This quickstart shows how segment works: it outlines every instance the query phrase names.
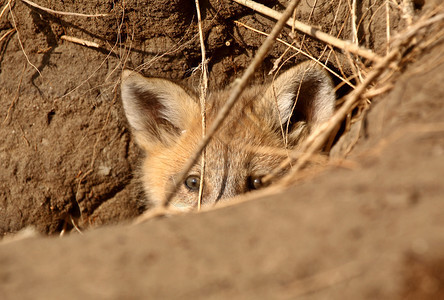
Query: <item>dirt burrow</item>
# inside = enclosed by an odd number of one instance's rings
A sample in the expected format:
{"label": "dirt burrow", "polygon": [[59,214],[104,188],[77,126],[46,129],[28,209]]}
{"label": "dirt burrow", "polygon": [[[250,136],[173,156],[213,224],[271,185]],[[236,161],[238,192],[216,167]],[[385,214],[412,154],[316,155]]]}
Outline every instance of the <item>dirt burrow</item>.
{"label": "dirt burrow", "polygon": [[105,227],[61,238],[37,237],[13,241],[6,239],[0,244],[0,289],[4,299],[30,298],[39,299],[57,298],[63,294],[66,299],[93,298],[224,299],[231,298],[254,299],[441,299],[444,292],[443,234],[444,210],[442,178],[444,174],[444,137],[442,124],[444,108],[441,104],[444,93],[442,82],[444,78],[442,54],[444,47],[442,43],[426,53],[400,76],[395,88],[387,95],[378,98],[366,119],[367,126],[353,152],[341,166],[334,165],[319,175],[292,188],[236,205],[198,214],[190,214],[168,218],[159,218],[137,225]]}
{"label": "dirt burrow", "polygon": [[[131,140],[119,98],[119,76],[123,67],[136,68],[146,75],[169,78],[198,89],[199,76],[200,50],[194,4],[188,1],[103,1],[91,3],[72,1],[41,0],[38,5],[55,10],[90,14],[107,13],[106,17],[59,16],[32,7],[20,1],[13,2],[12,13],[7,11],[0,21],[0,36],[17,26],[17,30],[0,42],[0,136],[2,141],[0,151],[0,234],[15,232],[29,225],[35,226],[39,231],[50,234],[60,232],[73,218],[82,227],[118,222],[136,216],[149,205],[144,201],[134,176],[140,152]],[[237,21],[265,32],[271,31],[274,21],[229,1],[207,1],[202,7],[212,89],[223,87],[241,75],[265,37],[235,23]],[[323,0],[313,7],[310,1],[301,1],[296,16],[301,20],[346,39],[350,38],[348,6],[342,1]],[[384,1],[362,1],[357,12],[363,19],[360,33],[362,44],[380,53],[385,53],[385,12],[380,8]],[[278,42],[252,81],[259,82],[273,78],[268,73],[287,48]],[[319,57],[325,46],[317,41],[296,33],[295,41],[314,56]],[[290,50],[282,59],[284,69],[307,58]],[[90,48],[66,41],[61,36],[74,37],[97,43],[100,48]],[[394,8],[390,23],[394,31],[403,22]],[[282,11],[285,1],[262,1],[269,6]],[[335,59],[330,59],[332,68],[347,60],[338,52]],[[291,42],[289,36],[290,28],[280,37]]]}

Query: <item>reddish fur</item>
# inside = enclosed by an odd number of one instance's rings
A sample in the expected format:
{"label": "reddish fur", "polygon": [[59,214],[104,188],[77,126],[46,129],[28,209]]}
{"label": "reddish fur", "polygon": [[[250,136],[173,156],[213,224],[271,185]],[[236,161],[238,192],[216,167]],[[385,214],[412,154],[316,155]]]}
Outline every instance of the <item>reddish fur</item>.
{"label": "reddish fur", "polygon": [[[205,174],[203,204],[207,205],[252,190],[251,179],[266,175],[285,158],[269,152],[258,151],[263,148],[295,149],[306,136],[311,128],[317,126],[331,115],[334,98],[331,81],[323,71],[309,63],[305,63],[294,68],[281,75],[271,87],[255,86],[246,89],[222,127],[214,137],[206,149],[206,169]],[[127,116],[137,141],[147,154],[142,166],[142,181],[148,200],[159,204],[166,196],[166,191],[187,160],[195,150],[201,136],[201,117],[197,99],[180,87],[165,80],[149,79],[130,71],[124,71],[122,87],[122,97]],[[308,114],[314,111],[321,113],[296,122],[292,119],[293,124],[290,131],[286,134],[286,124],[281,124],[280,120],[291,119],[293,106],[286,103],[302,90],[311,94],[317,85],[323,102],[309,105],[304,111]],[[211,93],[208,98],[207,117],[208,127],[229,95],[228,90]],[[197,202],[197,192],[181,184],[179,189],[172,202],[176,206],[194,207]],[[143,94],[150,102],[159,101],[156,105],[145,107],[139,94]],[[188,174],[200,176],[200,163],[197,163]],[[305,77],[313,82],[313,90],[310,83],[299,90],[299,81],[305,82]],[[282,106],[281,110],[277,110],[278,102]]]}

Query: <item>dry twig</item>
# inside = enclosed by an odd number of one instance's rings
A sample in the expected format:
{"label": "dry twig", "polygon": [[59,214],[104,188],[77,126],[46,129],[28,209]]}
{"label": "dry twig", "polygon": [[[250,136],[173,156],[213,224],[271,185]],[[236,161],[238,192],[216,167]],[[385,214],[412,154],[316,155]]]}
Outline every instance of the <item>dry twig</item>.
{"label": "dry twig", "polygon": [[[419,31],[421,29],[444,19],[444,14],[439,14],[410,26],[406,31],[396,37],[392,50],[379,62],[375,66],[362,83],[356,87],[356,89],[346,96],[344,103],[329,120],[309,136],[299,150],[304,153],[293,167],[287,177],[286,183],[307,163],[311,155],[320,149],[327,141],[331,133],[359,102],[369,85],[379,78],[387,68],[400,54],[402,48],[409,44]],[[283,169],[292,163],[293,160],[289,157],[281,163],[279,167],[262,179],[265,183],[270,180]]]}
{"label": "dry twig", "polygon": [[19,44],[24,55],[27,61],[37,72],[41,77],[41,73],[40,71],[30,60],[24,48],[23,44],[21,40],[19,30],[18,32],[17,26],[14,15],[12,11],[11,2],[11,0],[8,0],[7,7],[8,5],[11,16],[12,21],[14,29],[16,30]]}
{"label": "dry twig", "polygon": [[91,79],[102,67],[108,60],[109,57],[114,53],[114,49],[117,47],[118,43],[118,41],[116,41],[116,42],[105,58],[102,61],[98,67],[81,83],[79,85],[63,95],[59,99],[65,98],[66,97],[77,90]]}
{"label": "dry twig", "polygon": [[[348,85],[354,89],[354,85],[347,79],[336,72],[330,68],[324,63],[314,57],[308,53],[297,47],[281,39],[278,38],[275,40],[291,48],[299,53],[300,53],[317,63],[324,68]],[[235,24],[240,25],[248,29],[265,36],[268,36],[268,34],[252,27],[242,23],[238,21],[234,21]]]}
{"label": "dry twig", "polygon": [[229,97],[217,116],[212,125],[209,129],[206,136],[201,140],[194,154],[189,158],[182,171],[179,175],[175,184],[171,188],[167,194],[168,195],[164,201],[163,206],[168,207],[170,202],[178,187],[185,178],[189,171],[194,165],[201,154],[203,149],[208,145],[215,133],[221,126],[229,112],[235,104],[242,92],[246,87],[250,78],[251,78],[257,68],[262,62],[271,48],[276,38],[282,30],[285,24],[290,17],[300,0],[292,0],[282,15],[265,41],[258,50],[253,60],[239,81],[232,90]]}
{"label": "dry twig", "polygon": [[[285,23],[290,27],[294,26],[295,29],[304,33],[321,41],[348,52],[358,55],[375,62],[380,61],[381,57],[372,51],[368,49],[359,46],[349,41],[345,41],[323,32],[316,28],[298,21],[291,18]],[[242,5],[246,6],[263,14],[274,19],[279,20],[282,14],[274,10],[250,0],[232,0]]]}
{"label": "dry twig", "polygon": [[100,45],[94,42],[89,41],[82,39],[70,36],[64,35],[63,34],[60,38],[66,41],[67,41],[85,46],[95,48],[100,48]]}
{"label": "dry twig", "polygon": [[[199,0],[195,0],[195,4],[197,13],[198,20],[199,36],[200,40],[202,61],[201,64],[201,77],[200,88],[201,86],[200,97],[201,115],[202,123],[202,139],[205,138],[206,132],[206,101],[208,85],[208,76],[207,65],[206,54],[202,24],[201,14],[200,9]],[[201,169],[199,190],[198,201],[198,212],[201,208],[203,193],[204,179],[206,159],[206,153],[205,148],[202,150],[201,163]]]}
{"label": "dry twig", "polygon": [[8,1],[5,5],[0,13],[0,20],[1,18],[8,8],[9,6],[9,4],[11,0],[8,0]]}
{"label": "dry twig", "polygon": [[[325,123],[309,136],[301,147],[300,151],[304,153],[293,167],[291,171],[287,176],[287,178],[291,178],[297,172],[307,163],[311,155],[320,149],[328,139],[331,133],[336,127],[349,113],[361,98],[362,95],[370,84],[381,75],[386,68],[399,54],[399,50],[395,49],[390,52],[383,60],[378,63],[361,84],[357,86],[355,90],[346,97],[346,100],[339,110],[331,117],[329,121]],[[262,181],[266,182],[270,180],[283,169],[294,161],[290,158],[285,159],[279,167],[269,174],[264,177]]]}
{"label": "dry twig", "polygon": [[46,8],[28,0],[20,0],[27,4],[38,9],[45,11],[49,13],[63,15],[69,16],[86,17],[102,17],[109,16],[109,14],[85,14],[69,12],[58,11],[47,8]]}
{"label": "dry twig", "polygon": [[357,5],[356,1],[358,0],[353,0],[352,3],[352,12],[351,10],[352,16],[352,41],[357,45],[359,45],[358,31],[357,28]]}
{"label": "dry twig", "polygon": [[389,1],[386,1],[386,48],[387,46],[386,52],[389,53],[390,49],[390,42],[391,38],[390,27],[390,6]]}
{"label": "dry twig", "polygon": [[16,30],[17,29],[13,28],[9,30],[1,37],[0,38],[0,42],[5,39],[8,35],[16,31]]}

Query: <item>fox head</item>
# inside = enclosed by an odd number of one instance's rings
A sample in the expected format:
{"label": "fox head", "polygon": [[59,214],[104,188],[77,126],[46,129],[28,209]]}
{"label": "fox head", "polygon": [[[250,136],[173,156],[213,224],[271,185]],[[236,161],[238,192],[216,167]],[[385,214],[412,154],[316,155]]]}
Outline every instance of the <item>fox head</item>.
{"label": "fox head", "polygon": [[[309,132],[327,120],[333,114],[335,95],[331,79],[323,69],[311,62],[305,62],[285,71],[268,86],[252,86],[246,89],[225,122],[206,148],[206,161],[204,179],[202,205],[208,205],[262,187],[261,178],[273,170],[285,157],[281,152],[277,155],[268,149],[296,149]],[[200,104],[197,95],[168,80],[155,78],[147,78],[133,71],[125,70],[122,75],[121,91],[124,110],[136,142],[146,153],[141,170],[141,180],[148,200],[156,204],[161,203],[189,157],[194,153],[202,136]],[[190,208],[197,206],[201,167],[199,160],[180,186],[171,203],[178,208]],[[208,94],[206,113],[208,128],[229,96],[229,91],[219,91]]]}

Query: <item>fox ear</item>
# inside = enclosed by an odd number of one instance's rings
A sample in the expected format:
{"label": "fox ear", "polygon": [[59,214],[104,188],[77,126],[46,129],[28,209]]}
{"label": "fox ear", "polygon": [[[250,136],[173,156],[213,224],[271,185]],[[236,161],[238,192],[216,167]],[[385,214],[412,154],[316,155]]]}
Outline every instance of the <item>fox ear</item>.
{"label": "fox ear", "polygon": [[199,114],[199,106],[183,88],[176,84],[167,80],[155,78],[147,78],[133,71],[128,70],[124,70],[122,74],[121,87],[122,100],[125,113],[134,135],[138,144],[146,148],[159,142],[163,143],[167,143],[172,139],[180,134],[185,128],[192,117]]}
{"label": "fox ear", "polygon": [[280,124],[285,127],[290,124],[289,128],[293,128],[297,122],[301,122],[311,128],[316,127],[330,118],[334,109],[335,95],[332,81],[327,72],[315,63],[307,61],[296,66],[288,70],[279,76],[270,86],[267,90],[265,96],[266,101],[271,101],[273,106],[278,108]]}

